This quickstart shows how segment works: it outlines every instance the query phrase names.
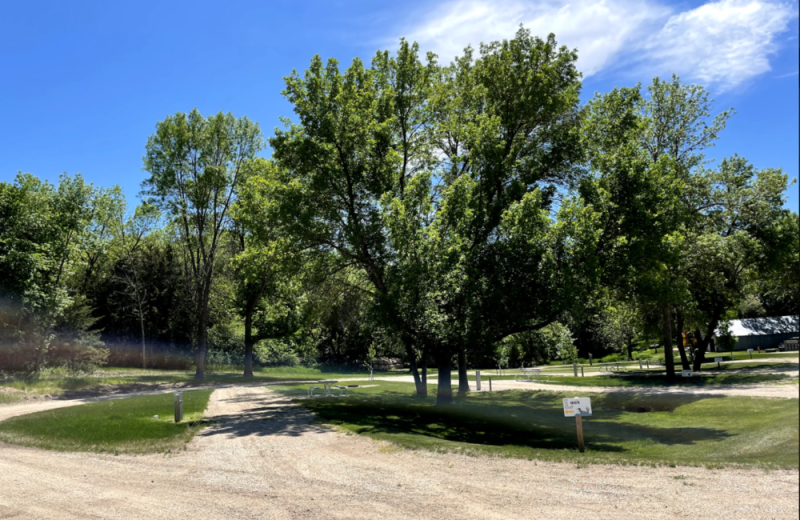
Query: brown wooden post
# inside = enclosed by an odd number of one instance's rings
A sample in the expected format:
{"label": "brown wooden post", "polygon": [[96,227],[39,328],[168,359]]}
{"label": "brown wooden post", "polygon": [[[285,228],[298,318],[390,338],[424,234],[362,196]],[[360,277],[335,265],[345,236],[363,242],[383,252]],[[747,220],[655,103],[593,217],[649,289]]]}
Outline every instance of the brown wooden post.
{"label": "brown wooden post", "polygon": [[579,452],[584,453],[584,441],[582,425],[582,418],[580,415],[576,415],[576,424],[578,444]]}
{"label": "brown wooden post", "polygon": [[492,380],[491,376],[488,377],[489,385],[489,390],[491,393],[492,389]]}

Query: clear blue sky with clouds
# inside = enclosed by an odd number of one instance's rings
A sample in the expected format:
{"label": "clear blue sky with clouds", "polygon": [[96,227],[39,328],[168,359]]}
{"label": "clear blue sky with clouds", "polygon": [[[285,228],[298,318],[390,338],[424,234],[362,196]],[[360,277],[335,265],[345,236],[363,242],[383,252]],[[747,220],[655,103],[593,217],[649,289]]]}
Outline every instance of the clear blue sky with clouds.
{"label": "clear blue sky with clouds", "polygon": [[[377,49],[393,49],[403,35],[449,62],[465,45],[511,37],[521,23],[542,37],[553,31],[559,42],[579,49],[579,67],[584,75],[584,100],[615,87],[649,83],[654,75],[679,74],[684,81],[702,84],[710,91],[719,111],[732,107],[738,111],[710,156],[717,159],[738,152],[760,168],[780,167],[792,177],[798,177],[798,49],[798,1],[738,0],[672,2],[665,0],[505,0],[373,2],[369,1],[217,2],[197,0],[189,2],[27,1],[0,4],[0,181],[11,181],[19,170],[56,182],[60,172],[81,173],[90,181],[105,186],[119,184],[134,204],[143,178],[142,161],[146,140],[164,116],[196,107],[205,115],[223,111],[257,120],[267,136],[279,125],[279,116],[292,116],[290,105],[281,97],[282,79],[294,69],[304,70],[315,53],[347,63],[357,56],[368,62]],[[798,185],[787,190],[788,207],[798,211]]]}

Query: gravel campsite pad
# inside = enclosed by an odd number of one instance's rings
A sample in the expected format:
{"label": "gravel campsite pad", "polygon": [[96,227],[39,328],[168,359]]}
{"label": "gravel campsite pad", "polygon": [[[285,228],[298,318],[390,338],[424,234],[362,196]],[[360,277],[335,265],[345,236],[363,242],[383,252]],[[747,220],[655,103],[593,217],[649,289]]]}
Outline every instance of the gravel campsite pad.
{"label": "gravel campsite pad", "polygon": [[758,470],[570,464],[401,450],[360,436],[346,435],[313,422],[312,413],[263,387],[230,387],[213,392],[206,415],[214,424],[197,435],[185,450],[171,455],[110,455],[87,453],[62,453],[0,445],[0,518],[85,518],[89,516],[107,518],[337,518],[348,519],[401,518],[451,519],[572,518],[578,515],[594,518],[735,518],[798,518],[798,472],[794,470]]}

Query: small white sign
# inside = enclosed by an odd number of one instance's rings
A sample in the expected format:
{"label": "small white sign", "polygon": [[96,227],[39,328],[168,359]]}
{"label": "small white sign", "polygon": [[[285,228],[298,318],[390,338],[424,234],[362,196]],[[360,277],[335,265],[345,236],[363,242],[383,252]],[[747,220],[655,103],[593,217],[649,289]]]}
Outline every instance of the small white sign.
{"label": "small white sign", "polygon": [[564,398],[563,401],[564,413],[565,417],[584,416],[592,416],[592,411],[590,398],[580,398],[577,397],[573,398]]}
{"label": "small white sign", "polygon": [[714,360],[716,363],[719,363],[723,361],[723,358],[721,357],[715,357]]}
{"label": "small white sign", "polygon": [[681,374],[683,377],[692,377],[693,375],[693,371],[691,370],[683,370],[682,369]]}
{"label": "small white sign", "polygon": [[753,349],[748,349],[747,352],[752,354],[754,351]]}

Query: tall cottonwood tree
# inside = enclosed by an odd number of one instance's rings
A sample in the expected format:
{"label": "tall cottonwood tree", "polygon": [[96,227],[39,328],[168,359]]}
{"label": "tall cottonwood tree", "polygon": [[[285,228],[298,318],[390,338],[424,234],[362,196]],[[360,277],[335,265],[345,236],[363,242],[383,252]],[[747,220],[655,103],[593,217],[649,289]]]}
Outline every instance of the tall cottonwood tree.
{"label": "tall cottonwood tree", "polygon": [[[316,56],[303,77],[296,73],[286,79],[286,94],[300,120],[271,138],[275,168],[270,179],[262,179],[254,186],[261,204],[279,230],[302,246],[333,255],[342,267],[356,266],[363,271],[387,324],[404,342],[420,395],[425,391],[415,365],[419,349],[435,358],[439,367],[438,403],[448,403],[453,398],[449,377],[452,357],[511,334],[548,326],[574,301],[581,276],[593,264],[581,248],[594,239],[586,224],[591,214],[569,199],[558,209],[555,196],[559,188],[568,189],[577,174],[580,157],[578,102],[580,84],[575,52],[557,46],[553,36],[541,41],[522,28],[514,40],[482,46],[480,59],[473,59],[471,50],[450,67],[439,68],[430,54],[425,64],[418,59],[415,46],[403,42],[396,59],[380,53],[369,69],[358,59],[342,74],[335,59],[325,64]],[[561,221],[555,224],[549,215],[558,213]]]}
{"label": "tall cottonwood tree", "polygon": [[179,112],[158,123],[154,134],[148,140],[144,161],[145,169],[151,176],[143,182],[143,193],[173,221],[183,247],[185,271],[195,313],[196,379],[203,379],[208,337],[209,301],[213,279],[218,270],[217,257],[223,235],[241,178],[242,169],[263,147],[261,132],[257,124],[245,117],[237,119],[231,113],[204,117],[195,109],[188,114]]}

